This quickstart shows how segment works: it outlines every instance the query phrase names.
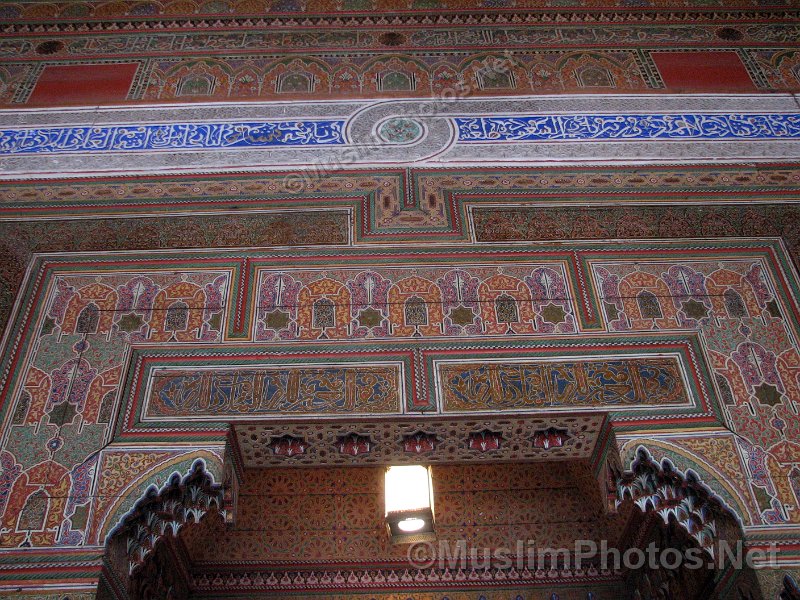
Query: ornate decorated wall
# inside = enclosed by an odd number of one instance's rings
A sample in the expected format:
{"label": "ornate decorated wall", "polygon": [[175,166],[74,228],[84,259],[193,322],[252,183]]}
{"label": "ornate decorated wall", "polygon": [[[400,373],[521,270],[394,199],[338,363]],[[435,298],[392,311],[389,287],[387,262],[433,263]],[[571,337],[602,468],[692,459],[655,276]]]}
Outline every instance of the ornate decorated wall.
{"label": "ornate decorated wall", "polygon": [[[797,7],[776,2],[686,4],[587,2],[469,4],[352,2],[113,2],[47,3],[31,0],[0,5],[0,322],[4,327],[0,369],[0,594],[33,598],[335,597],[340,598],[582,598],[656,597],[659,584],[676,597],[792,598],[800,565],[800,303],[800,129]],[[723,540],[777,553],[765,569],[736,571],[727,563],[709,575],[570,568],[444,572],[433,567],[408,570],[403,550],[382,537],[379,489],[381,465],[419,462],[434,465],[441,536],[491,548],[534,537],[551,545],[612,538],[615,546],[699,547],[715,557]]]}

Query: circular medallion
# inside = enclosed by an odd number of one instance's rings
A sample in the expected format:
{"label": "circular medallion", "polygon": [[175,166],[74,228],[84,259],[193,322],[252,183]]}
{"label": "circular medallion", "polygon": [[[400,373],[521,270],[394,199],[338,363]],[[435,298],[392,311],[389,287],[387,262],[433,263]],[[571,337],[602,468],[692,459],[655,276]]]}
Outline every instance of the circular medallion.
{"label": "circular medallion", "polygon": [[383,141],[393,144],[406,144],[416,141],[422,137],[424,131],[422,125],[417,121],[412,119],[400,117],[396,117],[388,120],[381,124],[378,130],[378,134]]}

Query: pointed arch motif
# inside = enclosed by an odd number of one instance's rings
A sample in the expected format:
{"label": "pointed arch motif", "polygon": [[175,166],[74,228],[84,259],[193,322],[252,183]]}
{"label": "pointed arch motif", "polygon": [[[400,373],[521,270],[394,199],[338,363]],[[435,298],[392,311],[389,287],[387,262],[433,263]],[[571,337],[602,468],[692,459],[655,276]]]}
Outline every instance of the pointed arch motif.
{"label": "pointed arch motif", "polygon": [[482,301],[481,308],[481,315],[484,326],[484,332],[493,335],[504,335],[510,331],[519,334],[529,334],[536,333],[535,325],[536,317],[533,308],[530,288],[519,278],[506,274],[498,273],[484,280],[479,287],[478,294]]}
{"label": "pointed arch motif", "polygon": [[276,93],[313,93],[315,80],[314,76],[304,71],[293,71],[282,73],[278,78],[276,88]]}
{"label": "pointed arch motif", "polygon": [[713,311],[717,316],[732,318],[745,318],[751,316],[758,316],[761,311],[758,294],[752,283],[747,276],[728,268],[720,268],[710,273],[706,278],[706,286]]}
{"label": "pointed arch motif", "polygon": [[164,326],[164,330],[176,332],[186,330],[188,326],[189,314],[189,306],[184,302],[178,300],[169,306],[166,313]]}
{"label": "pointed arch motif", "polygon": [[98,598],[138,598],[150,600],[188,596],[187,564],[181,553],[176,551],[174,540],[187,525],[195,526],[202,521],[208,524],[207,516],[226,518],[230,513],[226,508],[228,486],[216,485],[213,472],[208,470],[205,460],[196,458],[186,475],[176,471],[161,488],[150,485],[106,537],[105,552],[98,590]]}
{"label": "pointed arch motif", "polygon": [[428,325],[428,306],[424,299],[416,295],[406,299],[404,306],[404,313],[405,325],[415,327]]}
{"label": "pointed arch motif", "polygon": [[335,305],[330,299],[323,297],[314,301],[312,308],[312,326],[316,329],[323,329],[332,328],[336,326],[335,313]]}
{"label": "pointed arch motif", "polygon": [[128,576],[132,575],[143,566],[156,549],[157,544],[166,536],[176,537],[180,530],[191,523],[198,524],[207,514],[215,512],[225,517],[224,488],[220,485],[214,483],[214,478],[206,469],[204,461],[196,460],[187,476],[183,477],[177,473],[173,474],[166,486],[159,491],[152,485],[137,502],[129,513],[108,537],[107,549],[121,540],[127,560]]}
{"label": "pointed arch motif", "polygon": [[399,92],[404,91],[414,91],[416,86],[415,81],[414,74],[397,70],[393,70],[380,75],[377,83],[379,91],[395,91]]}
{"label": "pointed arch motif", "polygon": [[521,87],[528,79],[525,68],[523,65],[500,54],[488,52],[470,56],[458,65],[458,78],[462,80],[464,85],[490,93],[501,93]]}
{"label": "pointed arch motif", "polygon": [[365,91],[374,91],[388,93],[407,93],[430,89],[430,80],[429,67],[420,61],[412,59],[407,56],[392,55],[390,56],[382,56],[365,64],[362,68],[362,74]]}
{"label": "pointed arch motif", "polygon": [[207,298],[203,288],[189,281],[181,281],[172,284],[159,291],[154,298],[152,315],[149,326],[151,332],[149,340],[155,342],[166,342],[174,339],[180,342],[188,342],[202,339],[215,339],[218,333],[214,331],[206,331],[204,327],[204,314],[207,303]]}
{"label": "pointed arch motif", "polygon": [[264,67],[263,83],[261,87],[261,94],[268,95],[273,93],[282,95],[291,94],[310,94],[316,91],[325,94],[329,92],[331,83],[330,66],[323,61],[309,56],[300,57],[284,58]]}
{"label": "pointed arch motif", "polygon": [[178,85],[177,96],[212,96],[215,87],[216,81],[213,76],[206,74],[191,74],[183,77]]}
{"label": "pointed arch motif", "polygon": [[645,290],[638,292],[636,299],[642,319],[659,319],[663,318],[663,315],[660,303],[658,297],[650,291]]}
{"label": "pointed arch motif", "polygon": [[714,543],[717,538],[717,517],[729,512],[722,502],[704,485],[693,471],[689,470],[685,475],[676,470],[670,461],[665,458],[659,465],[645,447],[639,446],[630,470],[617,477],[616,485],[617,505],[630,498],[642,512],[655,511],[667,525],[671,516],[705,551],[714,556]]}
{"label": "pointed arch motif", "polygon": [[340,281],[325,277],[312,282],[302,287],[298,294],[298,307],[297,320],[299,328],[299,338],[304,339],[346,339],[350,332],[350,310],[352,302],[351,291]]}
{"label": "pointed arch motif", "polygon": [[590,51],[578,51],[564,54],[554,65],[564,79],[571,82],[579,87],[616,87],[621,82],[625,82],[629,85],[640,85],[644,83],[640,72],[637,68],[634,61],[629,58],[616,60],[606,55]]}
{"label": "pointed arch motif", "polygon": [[746,318],[748,314],[744,301],[741,296],[736,290],[729,288],[723,293],[724,304],[729,317],[734,318]]}
{"label": "pointed arch motif", "polygon": [[69,294],[69,299],[63,320],[60,324],[62,333],[67,334],[78,333],[107,334],[111,329],[116,307],[118,302],[118,296],[116,290],[109,286],[101,283],[93,283],[79,289],[74,293]]}
{"label": "pointed arch motif", "polygon": [[0,543],[3,548],[51,546],[56,543],[60,526],[65,517],[64,510],[69,495],[70,483],[69,473],[63,466],[48,460],[37,464],[21,473],[21,465],[16,465],[14,457],[0,456],[0,463],[4,468],[11,467],[9,475],[16,477],[11,484],[11,478],[0,478],[0,493],[4,494],[7,500],[0,499],[0,503],[5,502],[6,510],[0,517],[0,528],[4,531]]}
{"label": "pointed arch motif", "polygon": [[517,303],[515,299],[507,294],[504,293],[494,299],[495,305],[495,315],[498,323],[502,323],[506,324],[510,327],[519,321],[519,312],[517,308]]}
{"label": "pointed arch motif", "polygon": [[98,307],[94,302],[90,302],[80,312],[76,323],[75,332],[78,333],[92,334],[96,333],[99,325],[100,311]]}
{"label": "pointed arch motif", "polygon": [[17,530],[22,531],[42,531],[44,527],[49,505],[49,497],[43,489],[39,489],[30,494],[27,499],[21,510],[17,525]]}
{"label": "pointed arch motif", "polygon": [[676,295],[670,289],[668,283],[662,278],[652,273],[641,271],[636,271],[621,278],[618,285],[615,296],[621,301],[630,328],[634,330],[646,330],[681,327],[678,311],[673,302],[667,300]]}
{"label": "pointed arch motif", "polygon": [[441,289],[432,281],[416,275],[412,275],[394,283],[388,291],[389,318],[392,335],[399,337],[426,336],[441,336],[443,331],[442,294]]}
{"label": "pointed arch motif", "polygon": [[155,90],[150,89],[146,93],[146,98],[150,98],[157,94],[178,97],[224,98],[228,95],[232,73],[231,67],[224,61],[206,58],[198,60],[191,60],[187,62],[180,62],[172,68],[165,70],[160,88]]}
{"label": "pointed arch motif", "polygon": [[607,68],[596,64],[592,64],[577,68],[575,71],[575,76],[580,87],[586,88],[599,87],[616,87],[613,75]]}

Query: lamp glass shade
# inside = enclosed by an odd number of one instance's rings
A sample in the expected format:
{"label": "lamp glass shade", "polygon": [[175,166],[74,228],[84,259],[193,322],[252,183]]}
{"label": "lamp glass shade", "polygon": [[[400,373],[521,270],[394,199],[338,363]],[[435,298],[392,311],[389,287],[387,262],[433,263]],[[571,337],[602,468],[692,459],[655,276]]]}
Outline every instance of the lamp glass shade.
{"label": "lamp glass shade", "polygon": [[430,469],[423,466],[415,465],[413,466],[392,466],[387,468],[385,478],[385,507],[387,516],[394,513],[428,509],[432,508],[431,504],[432,488]]}
{"label": "lamp glass shade", "polygon": [[385,478],[385,501],[387,530],[393,543],[410,543],[435,540],[432,483],[430,467],[418,466],[393,466],[387,468]]}

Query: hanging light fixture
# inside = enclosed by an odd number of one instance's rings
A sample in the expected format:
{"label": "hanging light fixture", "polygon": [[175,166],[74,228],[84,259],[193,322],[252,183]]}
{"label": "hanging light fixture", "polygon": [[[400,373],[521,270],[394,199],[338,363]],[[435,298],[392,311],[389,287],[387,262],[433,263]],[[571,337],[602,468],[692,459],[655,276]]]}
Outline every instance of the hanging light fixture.
{"label": "hanging light fixture", "polygon": [[410,543],[435,539],[434,527],[433,492],[430,467],[416,465],[412,466],[392,466],[387,468],[385,476],[385,515],[387,527],[393,543]]}

